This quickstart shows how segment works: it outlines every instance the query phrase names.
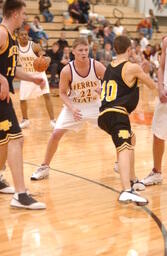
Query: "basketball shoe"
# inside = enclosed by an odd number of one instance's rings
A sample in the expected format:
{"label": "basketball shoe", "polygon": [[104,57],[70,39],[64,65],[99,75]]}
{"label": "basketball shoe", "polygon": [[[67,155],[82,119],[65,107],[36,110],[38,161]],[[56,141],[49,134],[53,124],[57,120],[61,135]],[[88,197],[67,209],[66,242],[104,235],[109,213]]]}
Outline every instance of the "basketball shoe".
{"label": "basketball shoe", "polygon": [[7,194],[14,194],[15,192],[14,187],[10,186],[8,182],[4,179],[3,175],[1,173],[0,178],[0,193]]}
{"label": "basketball shoe", "polygon": [[27,119],[23,119],[19,125],[21,129],[28,128],[30,124],[30,121]]}
{"label": "basketball shoe", "polygon": [[0,170],[0,193],[7,194],[14,194],[15,192],[15,191],[14,187],[11,187],[8,182],[4,179],[4,177],[2,173],[6,168],[5,164],[2,170]]}
{"label": "basketball shoe", "polygon": [[39,180],[47,178],[49,175],[49,169],[50,169],[48,165],[42,165],[38,168],[37,169],[33,174],[32,173],[31,180]]}
{"label": "basketball shoe", "polygon": [[130,189],[132,190],[126,190],[121,192],[118,200],[121,203],[125,203],[125,204],[133,202],[131,203],[134,203],[139,206],[143,206],[147,204],[148,204],[148,200],[145,198],[141,196],[140,195],[140,194],[135,191],[133,190],[135,189]]}
{"label": "basketball shoe", "polygon": [[19,208],[23,208],[27,209],[34,210],[46,209],[46,205],[43,203],[39,202],[36,200],[26,192],[24,193],[15,193],[11,201],[10,206],[12,207]]}
{"label": "basketball shoe", "polygon": [[154,168],[153,169],[146,178],[142,179],[141,181],[144,185],[148,186],[150,185],[154,185],[162,183],[163,178],[161,172],[156,172]]}
{"label": "basketball shoe", "polygon": [[136,178],[135,180],[131,180],[130,182],[131,184],[131,188],[135,190],[136,192],[136,190],[141,191],[145,190],[145,186],[142,181],[140,181]]}

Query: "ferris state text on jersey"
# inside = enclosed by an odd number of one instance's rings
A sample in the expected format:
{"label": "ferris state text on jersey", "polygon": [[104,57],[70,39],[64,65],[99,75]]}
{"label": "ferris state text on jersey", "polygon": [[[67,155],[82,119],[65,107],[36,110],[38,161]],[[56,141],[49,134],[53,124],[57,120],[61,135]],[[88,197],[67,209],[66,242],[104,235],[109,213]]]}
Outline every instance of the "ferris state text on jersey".
{"label": "ferris state text on jersey", "polygon": [[73,100],[74,103],[89,103],[97,100],[98,99],[98,95],[95,90],[96,88],[97,90],[98,85],[97,81],[81,81],[83,82],[79,82],[72,84],[71,83],[71,88],[75,93],[75,95],[72,100]]}
{"label": "ferris state text on jersey", "polygon": [[29,72],[34,73],[36,72],[33,66],[33,63],[36,58],[37,57],[29,56],[19,56],[19,59],[22,64],[24,72]]}

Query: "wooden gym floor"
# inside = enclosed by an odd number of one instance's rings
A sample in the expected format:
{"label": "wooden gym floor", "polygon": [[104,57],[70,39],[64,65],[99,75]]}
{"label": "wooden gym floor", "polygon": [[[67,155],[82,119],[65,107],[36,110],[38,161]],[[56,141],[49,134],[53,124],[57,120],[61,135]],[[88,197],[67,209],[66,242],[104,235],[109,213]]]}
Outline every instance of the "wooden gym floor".
{"label": "wooden gym floor", "polygon": [[[46,180],[31,182],[30,178],[31,174],[42,161],[45,151],[47,142],[52,131],[49,122],[42,98],[29,102],[29,115],[31,123],[30,128],[23,131],[25,140],[24,149],[24,161],[25,177],[27,186],[36,197],[47,204],[47,210],[41,211],[31,211],[12,209],[9,206],[11,195],[0,195],[0,256],[7,256],[128,256],[158,256],[167,255],[167,165],[166,160],[167,154],[164,155],[163,172],[164,179],[162,185],[150,186],[142,194],[148,198],[150,203],[147,207],[138,207],[132,204],[126,205],[120,205],[117,200],[119,193],[121,189],[119,175],[112,170],[116,157],[114,146],[109,136],[99,129],[95,129],[86,125],[82,131],[76,134],[71,132],[67,133],[60,143],[59,148],[51,164],[50,178]],[[152,170],[152,142],[151,121],[155,103],[155,95],[146,88],[141,88],[141,98],[139,106],[132,116],[132,125],[137,137],[136,152],[136,172],[139,179],[145,176]],[[59,97],[52,97],[56,118],[62,106]],[[21,119],[18,91],[13,100],[20,121]],[[7,167],[6,177],[12,184],[10,172]]]}

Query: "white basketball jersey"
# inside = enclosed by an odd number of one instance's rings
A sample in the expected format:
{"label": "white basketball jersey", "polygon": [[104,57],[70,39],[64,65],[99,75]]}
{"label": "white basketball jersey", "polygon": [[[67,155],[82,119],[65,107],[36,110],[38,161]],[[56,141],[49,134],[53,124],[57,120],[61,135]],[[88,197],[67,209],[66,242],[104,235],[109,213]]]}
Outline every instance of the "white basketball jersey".
{"label": "white basketball jersey", "polygon": [[95,90],[101,86],[100,81],[97,77],[95,70],[95,61],[92,59],[90,59],[90,65],[88,74],[86,77],[82,77],[76,70],[75,66],[74,61],[72,61],[69,63],[71,70],[72,80],[71,85],[71,89],[69,97],[73,103],[91,103],[99,101],[99,96]]}
{"label": "white basketball jersey", "polygon": [[28,41],[28,45],[24,47],[23,47],[19,45],[19,60],[22,67],[25,72],[29,72],[33,73],[36,72],[33,67],[33,63],[34,61],[37,57],[33,51],[32,46],[33,42],[32,41]]}

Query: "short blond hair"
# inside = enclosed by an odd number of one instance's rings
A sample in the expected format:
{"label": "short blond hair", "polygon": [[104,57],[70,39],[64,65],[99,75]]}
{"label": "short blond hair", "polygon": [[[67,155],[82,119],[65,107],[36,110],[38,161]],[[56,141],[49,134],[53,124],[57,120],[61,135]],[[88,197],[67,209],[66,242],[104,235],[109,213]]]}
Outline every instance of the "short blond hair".
{"label": "short blond hair", "polygon": [[76,38],[73,43],[72,46],[72,47],[74,50],[77,46],[82,44],[83,45],[88,46],[88,42],[87,38],[83,37],[78,37],[80,38]]}

